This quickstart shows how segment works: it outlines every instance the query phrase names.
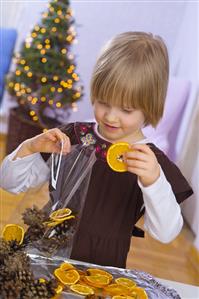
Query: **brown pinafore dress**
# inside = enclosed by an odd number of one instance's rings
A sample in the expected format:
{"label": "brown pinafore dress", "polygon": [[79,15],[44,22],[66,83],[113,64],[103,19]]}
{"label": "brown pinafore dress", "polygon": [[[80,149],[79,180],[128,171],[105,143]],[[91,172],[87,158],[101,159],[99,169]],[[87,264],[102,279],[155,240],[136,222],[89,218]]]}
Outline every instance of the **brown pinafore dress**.
{"label": "brown pinafore dress", "polygon": [[[97,159],[92,168],[91,176],[86,198],[78,229],[76,233],[71,256],[72,259],[93,263],[101,265],[125,268],[126,264],[126,260],[130,245],[131,237],[135,230],[135,224],[144,213],[142,192],[137,183],[137,176],[129,172],[119,173],[112,170],[108,165],[106,161],[106,153],[108,148],[111,144],[97,135],[94,128],[96,123],[71,123],[60,128],[64,133],[68,135],[73,145],[91,141],[95,150]],[[191,188],[177,167],[168,159],[166,155],[153,144],[149,145],[154,152],[164,172],[167,179],[170,183],[177,200],[179,204],[193,193]],[[57,191],[57,198],[59,198],[59,187]]]}

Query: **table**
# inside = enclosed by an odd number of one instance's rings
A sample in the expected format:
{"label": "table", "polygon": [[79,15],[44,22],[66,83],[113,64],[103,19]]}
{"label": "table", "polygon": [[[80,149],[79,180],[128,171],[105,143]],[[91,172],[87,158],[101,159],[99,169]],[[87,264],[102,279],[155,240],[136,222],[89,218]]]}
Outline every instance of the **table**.
{"label": "table", "polygon": [[176,290],[179,295],[180,295],[182,299],[199,299],[199,286],[190,285],[173,281],[157,278],[155,278],[159,281],[166,286],[167,286]]}

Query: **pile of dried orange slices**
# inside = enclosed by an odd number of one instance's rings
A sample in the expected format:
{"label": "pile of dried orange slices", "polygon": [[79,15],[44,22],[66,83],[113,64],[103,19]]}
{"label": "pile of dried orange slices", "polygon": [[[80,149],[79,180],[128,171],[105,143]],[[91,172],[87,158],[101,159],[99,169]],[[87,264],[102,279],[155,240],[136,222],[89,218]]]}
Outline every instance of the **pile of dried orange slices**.
{"label": "pile of dried orange slices", "polygon": [[92,268],[88,269],[84,271],[80,270],[69,263],[62,263],[59,268],[55,269],[54,274],[59,282],[61,288],[67,292],[75,293],[86,297],[87,298],[92,297],[92,295],[100,296],[102,298],[125,299],[147,299],[148,297],[144,289],[136,286],[136,282],[131,279],[125,277],[121,277],[114,279],[111,273],[104,270]]}

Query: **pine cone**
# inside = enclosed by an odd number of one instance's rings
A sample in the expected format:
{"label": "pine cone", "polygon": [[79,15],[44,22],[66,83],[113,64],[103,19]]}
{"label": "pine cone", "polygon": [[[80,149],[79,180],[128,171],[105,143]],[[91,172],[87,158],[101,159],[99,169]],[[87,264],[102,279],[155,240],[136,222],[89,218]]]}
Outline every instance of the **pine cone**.
{"label": "pine cone", "polygon": [[48,218],[46,213],[44,211],[40,210],[35,206],[32,207],[34,208],[27,208],[23,214],[22,213],[22,218],[25,224],[30,225],[28,226],[33,226],[41,224]]}
{"label": "pine cone", "polygon": [[29,269],[30,267],[30,260],[28,256],[25,253],[21,252],[17,252],[12,255],[7,257],[7,258],[4,262],[5,266],[8,270],[8,271],[12,272],[12,271],[16,272]]}
{"label": "pine cone", "polygon": [[[0,265],[0,298],[5,299],[48,299],[53,297],[56,293],[54,289],[58,286],[56,280],[48,281],[43,283],[38,280],[34,278],[33,272],[31,270],[31,266],[29,257],[22,251],[18,244],[14,242],[7,242],[1,239],[0,240],[0,245],[1,243],[0,251],[2,262]],[[54,240],[48,239],[46,245],[47,249],[57,247],[59,243],[57,239]]]}
{"label": "pine cone", "polygon": [[50,297],[47,298],[50,298],[56,294],[55,289],[57,288],[58,284],[56,279],[51,279],[51,280],[46,282],[46,286],[48,291],[48,293]]}
{"label": "pine cone", "polygon": [[38,280],[34,280],[27,284],[26,284],[25,288],[22,291],[21,295],[21,299],[28,299],[32,298],[37,299],[45,299],[52,298],[56,293],[54,289],[57,287],[57,283],[53,282],[55,281],[50,282],[52,281],[42,283]]}
{"label": "pine cone", "polygon": [[60,240],[59,240],[56,238],[44,238],[40,241],[42,242],[37,242],[35,245],[39,250],[45,252],[45,254],[49,254],[49,256],[50,256],[55,253],[56,253],[56,252],[60,246]]}
{"label": "pine cone", "polygon": [[10,273],[9,272],[7,268],[3,265],[1,265],[0,270],[0,290],[4,284],[4,282],[8,281],[13,280],[16,278],[16,274],[14,272]]}
{"label": "pine cone", "polygon": [[60,235],[62,235],[66,234],[66,233],[69,228],[69,224],[67,220],[63,222],[62,223],[57,225],[55,228],[56,233]]}
{"label": "pine cone", "polygon": [[10,247],[8,243],[9,242],[7,242],[2,238],[0,238],[0,264],[4,263],[4,261],[9,254],[10,252]]}
{"label": "pine cone", "polygon": [[30,226],[25,233],[24,238],[24,243],[26,246],[33,241],[34,241],[38,240],[42,238],[44,234],[46,229],[44,225],[43,226],[43,222],[42,224],[34,225],[35,226]]}
{"label": "pine cone", "polygon": [[26,285],[29,283],[31,283],[34,279],[34,277],[32,271],[28,269],[29,270],[20,270],[17,272],[17,276],[20,281]]}
{"label": "pine cone", "polygon": [[6,299],[21,299],[20,292],[21,294],[21,287],[19,282],[18,281],[14,281],[14,284],[13,281],[9,280],[4,282],[3,285],[0,285],[0,290],[1,298]]}
{"label": "pine cone", "polygon": [[20,299],[20,292],[22,288],[22,287],[19,280],[18,280],[15,272],[10,272],[5,266],[1,266],[0,269],[0,292],[1,298],[6,299],[12,299],[10,298],[16,299]]}
{"label": "pine cone", "polygon": [[24,248],[25,247],[24,244],[20,244],[15,240],[11,240],[13,241],[9,241],[8,244],[10,248],[10,250],[11,252],[22,251]]}

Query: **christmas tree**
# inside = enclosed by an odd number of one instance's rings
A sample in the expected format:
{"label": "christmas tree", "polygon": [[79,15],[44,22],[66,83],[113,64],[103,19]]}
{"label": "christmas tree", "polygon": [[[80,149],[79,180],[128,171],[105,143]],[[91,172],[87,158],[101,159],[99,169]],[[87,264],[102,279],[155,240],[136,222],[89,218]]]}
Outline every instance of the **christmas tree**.
{"label": "christmas tree", "polygon": [[60,123],[66,122],[66,116],[72,108],[76,110],[76,102],[82,97],[82,86],[78,85],[79,77],[75,70],[77,69],[74,61],[74,56],[71,52],[71,45],[76,39],[76,33],[73,25],[74,21],[73,14],[68,0],[52,0],[48,5],[48,11],[43,13],[41,21],[34,28],[23,44],[20,52],[15,54],[15,59],[16,67],[14,71],[7,76],[7,88],[9,93],[14,96],[19,106],[20,114],[33,122],[43,129],[53,127]]}

